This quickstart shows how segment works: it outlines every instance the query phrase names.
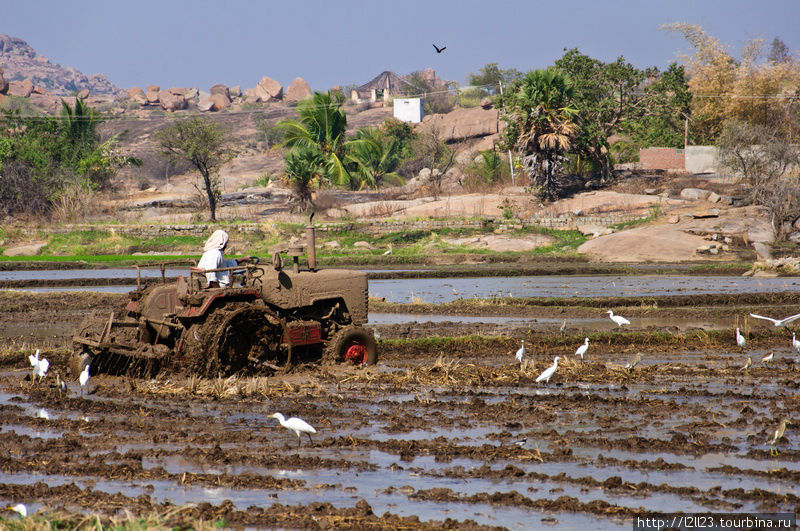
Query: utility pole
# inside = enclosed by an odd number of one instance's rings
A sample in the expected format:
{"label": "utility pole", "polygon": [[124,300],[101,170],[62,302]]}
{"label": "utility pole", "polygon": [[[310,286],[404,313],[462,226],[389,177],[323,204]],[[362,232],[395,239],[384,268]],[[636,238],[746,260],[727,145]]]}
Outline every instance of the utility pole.
{"label": "utility pole", "polygon": [[[511,175],[512,185],[513,187],[515,184],[515,177],[513,163],[513,157],[511,149],[508,150],[509,162],[510,171]],[[503,89],[502,80],[500,80],[499,83],[500,93],[502,97],[503,94]]]}

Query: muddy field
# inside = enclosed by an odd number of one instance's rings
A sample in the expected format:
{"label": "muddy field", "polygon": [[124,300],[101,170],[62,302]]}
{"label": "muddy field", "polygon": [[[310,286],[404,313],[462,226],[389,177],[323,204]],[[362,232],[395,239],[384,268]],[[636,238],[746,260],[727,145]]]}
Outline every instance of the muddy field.
{"label": "muddy field", "polygon": [[[800,302],[791,292],[736,295],[545,299],[513,298],[431,304],[373,303],[373,325],[380,334],[380,362],[376,367],[302,366],[286,375],[204,380],[183,375],[162,375],[154,379],[93,376],[83,397],[73,380],[66,395],[56,390],[56,374],[63,375],[70,333],[88,311],[117,308],[121,295],[0,293],[0,335],[4,343],[0,365],[0,504],[24,502],[31,511],[81,515],[162,514],[170,524],[224,520],[228,525],[294,528],[529,528],[547,525],[567,529],[629,528],[633,516],[654,512],[800,512],[800,372],[790,333],[745,317],[750,312],[781,317],[800,312]],[[301,441],[268,416],[275,411],[303,418],[319,430],[312,441]],[[47,380],[31,383],[27,356],[36,347],[52,362]],[[782,418],[793,420],[774,457],[766,441]],[[630,329],[616,329],[603,312],[610,307],[632,320]],[[556,354],[562,358],[551,383],[534,383]],[[732,329],[739,324],[749,339],[745,351],[736,348]],[[528,355],[522,366],[513,359],[520,340],[525,338]],[[572,355],[587,335],[591,341],[585,361]],[[769,350],[777,354],[771,366],[758,361]],[[640,352],[643,360],[631,371],[623,367]],[[749,355],[754,361],[750,370],[740,369]]]}

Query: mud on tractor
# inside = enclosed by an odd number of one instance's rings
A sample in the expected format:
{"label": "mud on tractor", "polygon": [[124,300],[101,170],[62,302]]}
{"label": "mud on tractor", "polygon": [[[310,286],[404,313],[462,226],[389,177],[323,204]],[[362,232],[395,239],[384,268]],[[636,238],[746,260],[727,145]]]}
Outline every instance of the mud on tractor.
{"label": "mud on tractor", "polygon": [[[165,264],[161,263],[161,280],[144,284],[139,273],[137,277],[137,289],[129,293],[129,301],[118,311],[102,315],[95,313],[87,317],[73,337],[72,372],[80,372],[89,362],[92,372],[118,373],[132,370],[152,372],[165,368],[208,376],[228,375],[245,371],[284,370],[300,361],[347,362],[372,365],[377,362],[376,342],[372,331],[363,327],[368,315],[368,284],[366,272],[346,270],[317,270],[315,247],[315,228],[308,226],[305,245],[291,245],[275,251],[270,265],[252,263],[207,271],[230,271],[232,282],[226,287],[208,287],[204,269],[191,268],[188,277],[181,276],[173,283],[165,279]],[[292,259],[292,264],[285,268],[283,255]],[[307,265],[301,267],[300,258],[307,254]]]}

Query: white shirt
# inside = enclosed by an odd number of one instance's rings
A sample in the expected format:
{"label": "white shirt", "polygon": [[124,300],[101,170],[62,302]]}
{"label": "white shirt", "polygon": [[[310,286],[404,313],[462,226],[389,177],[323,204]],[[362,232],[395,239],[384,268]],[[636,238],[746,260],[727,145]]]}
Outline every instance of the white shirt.
{"label": "white shirt", "polygon": [[[215,269],[227,267],[234,267],[238,265],[237,261],[234,259],[225,260],[222,251],[218,249],[210,249],[203,254],[197,265],[198,268],[205,269]],[[230,282],[230,271],[222,271],[220,272],[207,272],[206,277],[208,282],[218,282],[221,287],[227,286]]]}

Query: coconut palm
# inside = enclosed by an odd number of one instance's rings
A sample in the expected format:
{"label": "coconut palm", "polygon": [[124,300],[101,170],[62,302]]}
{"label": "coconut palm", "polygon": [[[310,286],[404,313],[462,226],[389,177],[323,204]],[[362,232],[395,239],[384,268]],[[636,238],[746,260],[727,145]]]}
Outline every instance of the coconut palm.
{"label": "coconut palm", "polygon": [[579,129],[574,121],[577,111],[572,106],[574,95],[574,89],[569,77],[552,70],[532,70],[514,88],[504,102],[504,117],[509,125],[506,135],[509,144],[521,153],[531,176],[533,184],[541,189],[542,195],[549,199],[556,199],[559,189],[558,180],[565,157]]}
{"label": "coconut palm", "polygon": [[285,135],[284,145],[291,148],[313,148],[324,160],[321,177],[334,184],[343,185],[349,183],[350,177],[342,162],[345,146],[346,116],[342,108],[344,98],[341,93],[325,93],[315,92],[311,98],[301,101],[297,106],[299,120],[283,120],[276,125]]}
{"label": "coconut palm", "polygon": [[292,210],[304,212],[313,205],[312,200],[312,189],[319,185],[319,181],[325,170],[325,157],[313,146],[304,146],[294,148],[287,152],[284,158],[284,169],[287,179],[291,185],[294,193]]}
{"label": "coconut palm", "polygon": [[400,180],[399,176],[394,172],[400,161],[400,146],[396,139],[386,139],[379,129],[366,127],[358,130],[353,139],[347,142],[347,154],[346,161],[352,165],[351,174],[351,188],[359,189],[365,186],[376,189],[385,181],[392,181],[396,182]]}

